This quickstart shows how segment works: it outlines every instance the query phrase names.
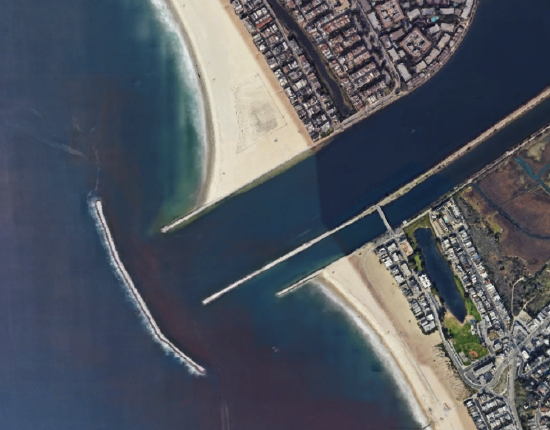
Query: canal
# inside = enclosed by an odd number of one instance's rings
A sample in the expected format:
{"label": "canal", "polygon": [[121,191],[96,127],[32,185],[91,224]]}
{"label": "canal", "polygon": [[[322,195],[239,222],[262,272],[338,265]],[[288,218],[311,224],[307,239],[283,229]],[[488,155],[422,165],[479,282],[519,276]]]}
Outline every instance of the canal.
{"label": "canal", "polygon": [[[533,0],[523,1],[519,17],[516,1],[482,1],[472,26],[456,53],[439,73],[419,89],[335,137],[333,141],[315,154],[265,182],[228,200],[188,226],[171,234],[150,236],[146,232],[155,219],[165,185],[152,172],[139,181],[139,189],[129,182],[117,186],[100,184],[99,195],[105,200],[105,210],[122,257],[130,273],[139,275],[138,286],[151,306],[152,315],[163,315],[162,306],[179,307],[162,297],[180,296],[175,301],[185,309],[291,251],[339,225],[422,173],[477,136],[543,90],[550,82],[550,63],[539,53],[550,51],[550,34],[544,30],[550,10],[550,3]],[[548,122],[550,118],[550,104],[547,100],[467,154],[402,197],[383,208],[390,223],[395,226],[410,218]],[[381,218],[375,213],[256,278],[228,295],[237,299],[248,292],[270,294],[304,277],[377,237],[385,231]],[[114,171],[101,170],[104,177],[135,176],[136,171],[151,172],[151,148],[143,149],[123,140],[120,153],[133,162],[125,169],[119,163]],[[186,323],[183,312],[177,311],[169,319],[160,317],[159,324],[173,339],[180,339],[179,331]],[[112,142],[98,142],[98,152],[110,154]],[[511,58],[508,46],[520,46]],[[225,298],[208,307],[218,309]]]}
{"label": "canal", "polygon": [[337,80],[331,76],[323,60],[311,41],[296,22],[292,18],[284,8],[279,4],[277,0],[268,0],[269,4],[276,14],[278,18],[283,24],[297,39],[312,60],[319,74],[321,79],[329,93],[335,105],[343,117],[347,117],[352,113],[352,109],[346,102],[339,84]]}

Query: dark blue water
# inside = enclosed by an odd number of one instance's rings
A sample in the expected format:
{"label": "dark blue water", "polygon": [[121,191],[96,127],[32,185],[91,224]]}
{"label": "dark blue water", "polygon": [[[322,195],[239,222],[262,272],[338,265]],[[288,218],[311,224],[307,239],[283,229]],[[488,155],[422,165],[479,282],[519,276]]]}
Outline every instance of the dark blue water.
{"label": "dark blue water", "polygon": [[[481,5],[475,24],[456,56],[428,85],[338,137],[333,144],[283,174],[227,202],[187,228],[165,237],[150,235],[150,226],[161,217],[191,208],[199,179],[200,156],[194,106],[176,60],[177,45],[161,24],[147,1],[21,0],[0,2],[0,136],[0,182],[2,257],[0,261],[0,333],[1,339],[0,428],[5,429],[220,429],[224,421],[239,429],[365,429],[408,428],[417,426],[389,373],[367,340],[319,296],[306,289],[283,301],[275,299],[274,292],[384,232],[379,216],[368,217],[279,266],[205,309],[199,300],[341,222],[433,164],[541,90],[550,75],[550,65],[540,53],[549,50],[550,37],[543,31],[550,4],[534,0],[521,3],[488,1]],[[113,274],[87,208],[87,194],[94,189],[104,199],[109,222],[124,261],[163,331],[208,370],[208,379],[194,379],[151,340]],[[546,104],[500,133],[459,171],[452,166],[426,185],[422,199],[411,199],[413,192],[392,206],[392,223],[399,223],[472,170],[534,130],[550,112],[550,105]]]}
{"label": "dark blue water", "polygon": [[[1,217],[0,300],[0,428],[9,430],[120,429],[215,429],[224,428],[262,429],[407,428],[418,426],[390,373],[363,334],[321,296],[307,289],[283,302],[273,296],[279,286],[301,277],[305,265],[314,260],[324,264],[343,250],[340,240],[358,247],[362,238],[343,234],[282,265],[216,305],[203,309],[199,300],[205,290],[224,281],[225,269],[240,251],[256,244],[215,242],[207,235],[195,236],[184,231],[161,240],[150,235],[150,226],[169,211],[190,209],[200,180],[200,136],[196,127],[193,88],[188,87],[177,62],[178,47],[147,1],[80,0],[44,2],[26,0],[0,3],[0,185]],[[151,340],[110,267],[86,203],[91,190],[106,199],[107,213],[123,258],[160,325],[180,347],[208,369],[208,378],[196,379]],[[367,234],[379,235],[384,229],[376,215],[360,224]],[[265,251],[279,252],[278,246],[265,242]],[[274,239],[284,229],[269,231]],[[241,271],[249,267],[239,261]]]}
{"label": "dark blue water", "polygon": [[439,251],[431,229],[418,229],[415,233],[415,237],[420,247],[426,266],[427,273],[450,312],[462,323],[467,314],[466,307],[454,280],[454,275],[446,261]]}
{"label": "dark blue water", "polygon": [[419,209],[428,205],[438,197],[444,195],[486,165],[489,161],[497,158],[508,149],[519,143],[531,133],[543,127],[550,120],[550,100],[546,100],[534,110],[518,119],[504,129],[490,138],[481,145],[472,150],[449,166],[428,179],[401,198],[384,207],[385,214],[392,225],[398,225],[404,220],[409,219],[417,213]]}
{"label": "dark blue water", "polygon": [[[455,55],[437,75],[420,89],[335,138],[333,142],[315,155],[259,186],[230,200],[171,238],[185,256],[199,266],[204,294],[213,292],[246,275],[303,243],[336,226],[416,176],[478,135],[543,89],[550,81],[550,64],[538,54],[540,45],[550,49],[550,36],[540,31],[543,25],[541,10],[550,11],[550,5],[535,0],[522,3],[522,18],[518,18],[516,5],[512,2],[487,1],[480,5],[473,26]],[[487,163],[540,127],[550,118],[550,100],[500,132],[465,157],[385,209],[392,224],[397,225],[452,188]],[[506,50],[519,43],[521,47],[512,61]],[[200,256],[207,252],[211,257],[207,263]],[[372,237],[356,232],[364,242]],[[528,41],[537,39],[537,47]],[[521,67],[526,63],[533,64],[530,68]],[[350,248],[344,242],[342,250]]]}

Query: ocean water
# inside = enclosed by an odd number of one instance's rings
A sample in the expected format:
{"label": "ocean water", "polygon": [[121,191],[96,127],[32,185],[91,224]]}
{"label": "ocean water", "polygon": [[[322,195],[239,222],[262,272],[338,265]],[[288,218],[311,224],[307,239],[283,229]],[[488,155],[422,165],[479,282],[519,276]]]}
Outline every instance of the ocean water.
{"label": "ocean water", "polygon": [[[484,1],[470,33],[454,59],[426,86],[341,136],[323,151],[259,187],[230,200],[185,229],[163,237],[151,229],[163,219],[192,208],[202,176],[203,128],[192,71],[182,63],[182,46],[162,12],[147,0],[0,1],[0,135],[0,182],[2,257],[0,261],[0,370],[0,428],[13,429],[309,429],[373,429],[418,428],[421,422],[400,375],[364,327],[313,284],[280,301],[274,295],[278,290],[384,232],[384,226],[376,213],[250,282],[218,302],[203,308],[202,298],[342,221],[421,171],[537,93],[547,82],[549,66],[541,54],[550,42],[543,30],[546,4],[532,0],[522,3],[521,20],[515,2]],[[197,379],[152,340],[110,266],[88,206],[90,192],[101,197],[120,255],[155,319],[167,337],[208,370],[208,377]],[[547,116],[550,106],[546,104],[497,136],[461,169],[450,166],[418,200],[401,199],[389,209],[396,224],[461,179],[477,163],[483,163],[529,133]],[[513,59],[506,52],[512,42],[522,45]],[[522,67],[528,57],[531,68]]]}
{"label": "ocean water", "polygon": [[[0,2],[0,165],[1,237],[0,280],[0,428],[10,430],[117,429],[353,429],[416,428],[421,420],[409,393],[398,388],[404,381],[371,334],[313,284],[283,301],[273,295],[288,280],[299,278],[310,261],[326,262],[342,249],[336,238],[278,268],[220,303],[205,308],[199,303],[203,293],[224,280],[225,267],[238,252],[255,244],[215,242],[204,236],[185,233],[162,238],[152,234],[152,227],[162,219],[192,207],[202,178],[203,134],[200,104],[190,69],[181,63],[182,46],[165,15],[149,1],[22,0]],[[142,324],[140,315],[115,276],[87,204],[91,195],[101,197],[122,258],[160,327],[179,347],[207,369],[207,378],[196,377],[158,346]],[[384,231],[379,217],[369,217],[361,226],[375,236]],[[342,235],[354,247],[361,239]],[[283,224],[272,231],[273,238],[284,231]]]}
{"label": "ocean water", "polygon": [[[514,1],[488,1],[481,3],[472,27],[454,56],[436,76],[416,91],[334,138],[333,142],[311,157],[257,187],[231,199],[184,229],[158,240],[168,242],[185,262],[192,261],[201,274],[200,288],[205,296],[227,286],[302,244],[339,225],[433,165],[484,131],[538,93],[550,83],[550,63],[538,53],[550,46],[550,36],[539,30],[544,27],[541,11],[550,11],[550,4],[533,0],[523,2],[520,14]],[[529,113],[496,134],[468,155],[384,209],[391,223],[398,225],[444,194],[479,169],[546,123],[550,117],[550,101],[546,101]],[[363,232],[358,225],[346,229],[357,243],[364,243],[373,238],[369,231]],[[340,239],[341,253],[347,253],[354,248]],[[301,271],[309,273],[320,267],[314,261]],[[509,46],[521,46],[512,58],[508,53]],[[211,258],[200,258],[207,253]],[[190,272],[187,279],[194,279]]]}

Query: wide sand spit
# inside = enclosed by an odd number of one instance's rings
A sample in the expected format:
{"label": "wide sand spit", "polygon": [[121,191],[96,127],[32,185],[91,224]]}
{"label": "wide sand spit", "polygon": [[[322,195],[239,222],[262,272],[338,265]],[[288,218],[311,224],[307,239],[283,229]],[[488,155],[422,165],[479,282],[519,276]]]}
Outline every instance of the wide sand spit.
{"label": "wide sand spit", "polygon": [[227,0],[167,0],[169,6],[180,21],[182,32],[190,49],[206,104],[208,152],[207,174],[202,195],[198,205],[203,207],[220,200],[264,175],[275,170],[300,154],[305,153],[314,145],[311,139],[265,60],[253,43],[251,37]]}

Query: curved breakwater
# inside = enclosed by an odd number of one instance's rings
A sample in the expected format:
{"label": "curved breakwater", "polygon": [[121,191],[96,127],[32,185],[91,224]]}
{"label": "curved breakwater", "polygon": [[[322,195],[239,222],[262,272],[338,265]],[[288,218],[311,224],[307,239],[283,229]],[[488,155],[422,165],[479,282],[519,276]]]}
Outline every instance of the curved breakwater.
{"label": "curved breakwater", "polygon": [[138,310],[145,326],[153,338],[167,353],[172,355],[186,365],[190,373],[200,376],[206,376],[206,369],[199,365],[186,355],[164,336],[160,329],[153,318],[144,301],[137,290],[132,280],[124,266],[117,251],[103,212],[102,201],[96,197],[91,197],[88,201],[89,209],[94,221],[102,242],[108,254],[110,263],[119,279],[125,288],[129,298]]}

